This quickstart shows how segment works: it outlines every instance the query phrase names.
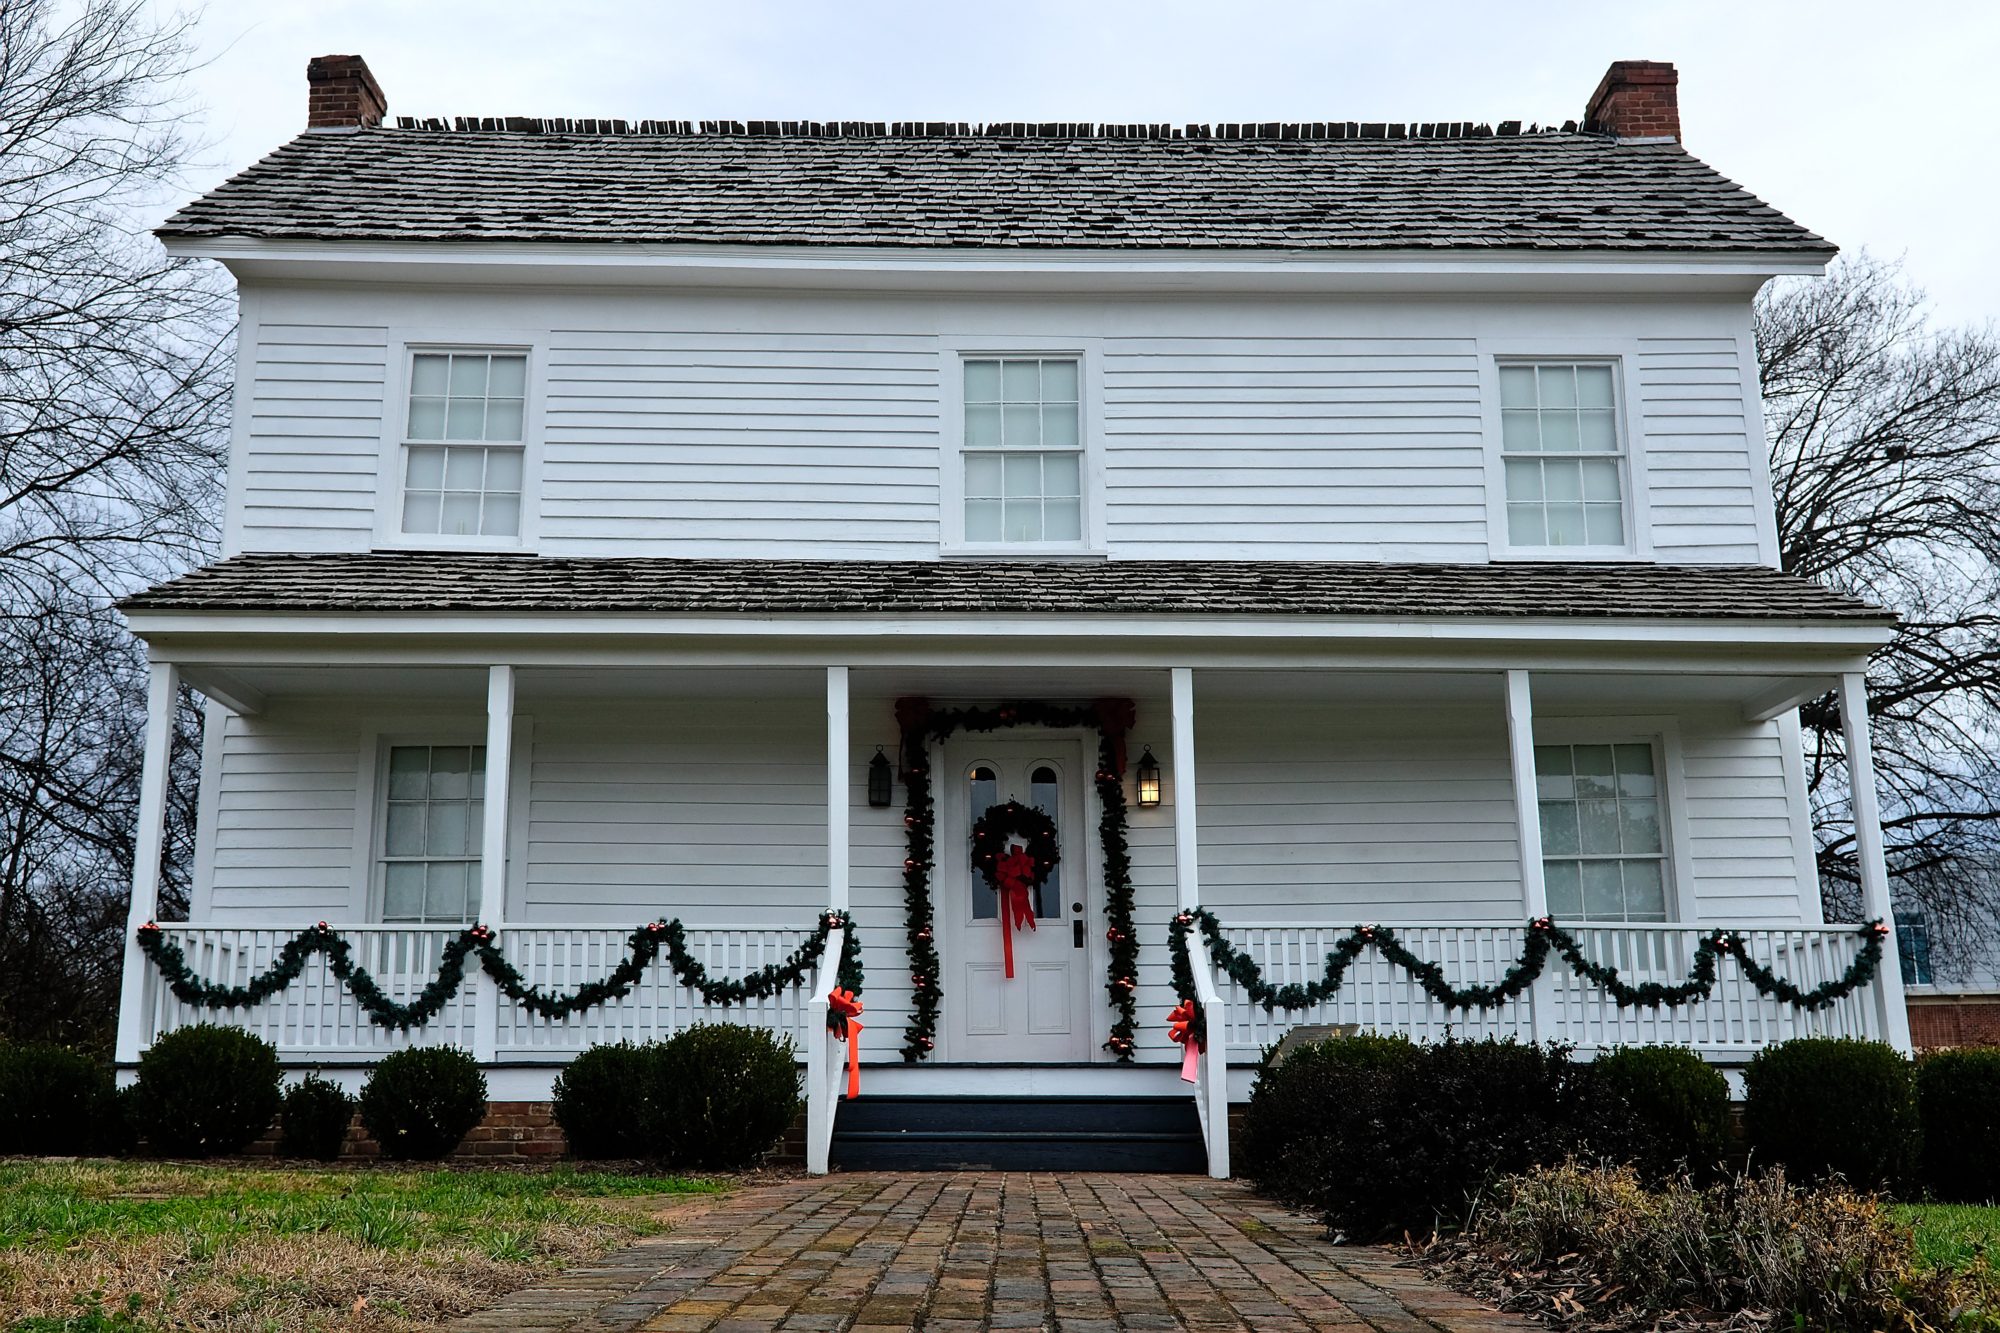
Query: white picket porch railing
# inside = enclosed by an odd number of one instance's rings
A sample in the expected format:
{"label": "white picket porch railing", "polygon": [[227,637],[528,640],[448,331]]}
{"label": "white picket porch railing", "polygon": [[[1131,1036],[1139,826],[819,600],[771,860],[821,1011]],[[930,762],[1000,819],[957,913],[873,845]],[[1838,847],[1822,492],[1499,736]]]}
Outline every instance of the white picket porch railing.
{"label": "white picket porch railing", "polygon": [[[436,1018],[404,1033],[374,1023],[327,967],[324,957],[314,957],[294,984],[254,1007],[214,1010],[180,1002],[153,968],[146,968],[145,1044],[175,1028],[206,1021],[236,1024],[272,1042],[284,1058],[371,1057],[411,1044],[455,1045],[497,1058],[573,1054],[593,1044],[660,1037],[699,1022],[726,1022],[769,1029],[806,1049],[808,997],[800,986],[745,1004],[717,1006],[679,983],[663,959],[647,969],[629,994],[560,1021],[536,1017],[493,991],[492,983],[469,961],[465,981]],[[501,951],[530,984],[546,992],[563,992],[604,976],[629,955],[629,929],[598,926],[539,925],[510,927],[498,938]],[[367,971],[390,998],[406,1004],[437,976],[443,949],[459,933],[456,928],[340,924],[334,928],[349,942],[356,964]],[[296,931],[289,928],[160,923],[162,934],[181,948],[194,972],[212,983],[240,986],[269,968]],[[799,930],[719,927],[686,930],[687,950],[714,977],[735,977],[783,960],[800,945]]]}
{"label": "white picket porch railing", "polygon": [[[1882,1037],[1881,987],[1872,984],[1818,1012],[1803,1010],[1760,995],[1733,958],[1721,958],[1712,996],[1678,1007],[1620,1007],[1612,996],[1553,956],[1533,992],[1489,1010],[1452,1010],[1430,997],[1408,973],[1369,948],[1353,959],[1340,990],[1324,1004],[1296,1012],[1267,1011],[1227,977],[1215,979],[1222,998],[1222,1021],[1209,1020],[1210,1039],[1219,1030],[1237,1058],[1251,1057],[1300,1024],[1352,1025],[1366,1031],[1403,1033],[1419,1040],[1489,1037],[1566,1041],[1584,1049],[1642,1043],[1682,1043],[1713,1054],[1749,1053],[1767,1044],[1801,1036]],[[1616,968],[1627,983],[1684,981],[1692,966],[1697,945],[1714,926],[1634,925],[1570,928],[1588,958]],[[1453,986],[1498,982],[1521,953],[1524,931],[1520,925],[1390,924],[1398,940],[1417,957],[1439,963]],[[1858,926],[1748,928],[1740,931],[1749,956],[1805,990],[1845,974],[1856,954]],[[1320,979],[1327,955],[1351,928],[1225,923],[1228,938],[1256,961],[1265,980],[1277,986]]]}

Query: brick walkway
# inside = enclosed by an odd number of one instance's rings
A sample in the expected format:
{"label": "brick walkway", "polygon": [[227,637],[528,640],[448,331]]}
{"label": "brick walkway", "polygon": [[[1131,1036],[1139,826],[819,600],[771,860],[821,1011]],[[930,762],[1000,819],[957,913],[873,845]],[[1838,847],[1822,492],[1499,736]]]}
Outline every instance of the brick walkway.
{"label": "brick walkway", "polygon": [[748,1188],[657,1236],[513,1295],[454,1326],[464,1333],[648,1333],[671,1330],[955,1331],[994,1328],[1057,1329],[1072,1333],[1144,1329],[1379,1330],[1385,1333],[1510,1333],[1535,1327],[1429,1283],[1386,1249],[1331,1247],[1310,1221],[1259,1199],[1237,1184],[1196,1177],[943,1173],[837,1175]]}

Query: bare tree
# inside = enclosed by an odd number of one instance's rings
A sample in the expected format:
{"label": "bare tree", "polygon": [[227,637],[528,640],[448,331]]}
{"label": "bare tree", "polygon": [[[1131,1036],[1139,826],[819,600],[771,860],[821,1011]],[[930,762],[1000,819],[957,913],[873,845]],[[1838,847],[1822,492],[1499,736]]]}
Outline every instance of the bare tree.
{"label": "bare tree", "polygon": [[[153,19],[142,0],[0,0],[0,1032],[86,1039],[103,1035],[114,1008],[145,713],[144,655],[107,605],[113,595],[201,558],[212,546],[223,455],[222,417],[229,370],[229,300],[217,278],[197,265],[168,258],[145,231],[190,153],[180,82],[191,56],[188,19]],[[181,702],[167,873],[170,890],[184,885],[199,721],[190,699]]]}
{"label": "bare tree", "polygon": [[[1934,329],[1921,293],[1904,281],[1897,266],[1863,256],[1840,263],[1825,281],[1776,284],[1758,302],[1757,330],[1783,567],[1883,605],[1903,617],[1894,638],[1870,667],[1870,711],[1884,805],[1885,842],[1897,900],[1919,906],[1962,965],[1989,951],[2000,911],[2000,605],[2000,337],[1991,329]],[[1859,897],[1839,713],[1831,695],[1802,708],[1822,881],[1831,918],[1856,919]]]}

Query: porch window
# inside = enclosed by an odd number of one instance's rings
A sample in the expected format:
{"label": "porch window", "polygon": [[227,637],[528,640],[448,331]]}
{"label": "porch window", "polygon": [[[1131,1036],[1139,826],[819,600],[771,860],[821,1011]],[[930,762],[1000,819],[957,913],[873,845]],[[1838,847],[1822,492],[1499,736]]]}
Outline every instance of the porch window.
{"label": "porch window", "polygon": [[973,544],[1074,545],[1082,543],[1082,443],[1079,361],[1075,358],[984,358],[965,359],[963,444],[964,540]]}
{"label": "porch window", "polygon": [[1667,870],[1658,769],[1653,744],[1641,743],[1536,745],[1535,754],[1546,889],[1550,914],[1564,922],[1665,922],[1667,918]]}
{"label": "porch window", "polygon": [[402,530],[406,534],[510,538],[519,537],[524,454],[526,354],[477,351],[425,351],[413,355],[404,436],[405,461]]}
{"label": "porch window", "polygon": [[1515,548],[1578,547],[1625,548],[1627,541],[1624,502],[1624,451],[1620,437],[1613,367],[1607,363],[1563,363],[1503,364],[1499,369],[1503,461],[1509,546]]}
{"label": "porch window", "polygon": [[381,919],[387,922],[463,924],[473,920],[479,907],[480,852],[485,774],[485,746],[397,745],[388,750],[382,819]]}

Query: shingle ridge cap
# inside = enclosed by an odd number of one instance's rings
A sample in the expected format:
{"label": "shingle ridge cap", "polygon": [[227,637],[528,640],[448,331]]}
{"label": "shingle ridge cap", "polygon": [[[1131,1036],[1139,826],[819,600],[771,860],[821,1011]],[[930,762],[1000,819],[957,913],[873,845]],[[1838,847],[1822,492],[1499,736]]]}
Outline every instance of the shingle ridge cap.
{"label": "shingle ridge cap", "polygon": [[607,137],[841,139],[987,139],[1155,141],[1275,141],[1488,139],[1568,136],[1615,142],[1609,136],[1580,127],[1576,120],[1546,125],[1518,120],[1405,122],[1325,121],[1221,122],[1198,123],[1061,121],[925,121],[691,120],[560,117],[402,117],[366,133],[389,133]]}

